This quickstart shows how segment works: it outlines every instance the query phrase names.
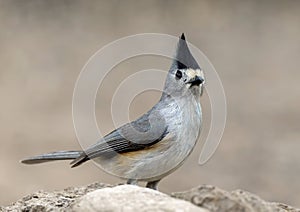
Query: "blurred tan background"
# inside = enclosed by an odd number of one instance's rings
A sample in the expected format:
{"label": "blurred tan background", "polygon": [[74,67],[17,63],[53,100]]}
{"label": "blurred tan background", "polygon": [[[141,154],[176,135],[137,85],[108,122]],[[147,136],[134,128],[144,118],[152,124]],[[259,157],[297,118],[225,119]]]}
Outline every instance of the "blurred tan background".
{"label": "blurred tan background", "polygon": [[[159,187],[162,192],[170,192],[187,189],[202,184],[212,184],[227,190],[244,189],[255,193],[268,200],[284,202],[300,207],[300,69],[300,1],[294,1],[86,1],[62,0],[44,1],[36,0],[18,1],[0,0],[0,7],[0,127],[1,131],[0,166],[0,205],[6,205],[25,195],[40,189],[49,190],[62,189],[68,186],[88,184],[97,181],[108,183],[117,183],[121,180],[103,173],[92,162],[75,169],[70,169],[67,162],[60,162],[34,166],[19,165],[19,160],[26,156],[55,150],[80,148],[75,136],[72,119],[72,93],[77,78],[83,66],[91,55],[106,44],[124,36],[146,32],[166,33],[177,36],[184,31],[188,40],[202,50],[212,62],[221,77],[226,92],[228,107],[227,125],[221,144],[213,158],[202,167],[197,164],[202,145],[201,141],[192,155],[182,168],[163,180]],[[113,90],[127,73],[132,73],[143,68],[168,68],[170,61],[153,57],[133,59],[120,64],[103,85],[104,91],[97,96],[97,119],[106,133],[114,128],[110,116],[110,102]],[[140,96],[133,102],[130,113],[133,118],[147,110],[158,99],[158,93],[148,93],[152,98]],[[207,114],[208,100],[206,94],[203,99],[204,110]]]}

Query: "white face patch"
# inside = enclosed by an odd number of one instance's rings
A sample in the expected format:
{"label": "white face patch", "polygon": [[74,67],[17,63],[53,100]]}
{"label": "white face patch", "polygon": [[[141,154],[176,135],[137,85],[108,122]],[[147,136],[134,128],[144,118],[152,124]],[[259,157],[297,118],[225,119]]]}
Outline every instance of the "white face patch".
{"label": "white face patch", "polygon": [[[198,69],[194,69],[188,68],[190,69],[186,69],[185,74],[186,72],[187,81],[191,80],[197,77],[202,77],[200,78],[204,79],[204,82],[199,85],[200,96],[202,96],[203,92],[203,84],[205,81],[204,74],[203,70]],[[187,88],[191,88],[192,85],[188,83],[186,85]]]}
{"label": "white face patch", "polygon": [[185,72],[188,78],[188,79],[192,79],[196,77],[196,76],[200,77],[204,79],[204,74],[202,70],[198,69],[192,69],[190,68],[185,71],[187,72]]}

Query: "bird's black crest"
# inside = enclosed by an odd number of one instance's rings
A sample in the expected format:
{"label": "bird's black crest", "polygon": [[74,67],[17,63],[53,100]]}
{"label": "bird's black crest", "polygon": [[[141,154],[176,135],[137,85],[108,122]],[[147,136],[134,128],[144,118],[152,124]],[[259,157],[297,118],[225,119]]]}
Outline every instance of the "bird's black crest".
{"label": "bird's black crest", "polygon": [[183,40],[185,40],[185,36],[183,32],[182,35],[179,37]]}
{"label": "bird's black crest", "polygon": [[177,44],[177,49],[173,64],[171,68],[172,69],[184,69],[189,68],[196,69],[200,69],[200,67],[192,55],[188,47],[184,33],[183,32],[179,39],[178,46]]}

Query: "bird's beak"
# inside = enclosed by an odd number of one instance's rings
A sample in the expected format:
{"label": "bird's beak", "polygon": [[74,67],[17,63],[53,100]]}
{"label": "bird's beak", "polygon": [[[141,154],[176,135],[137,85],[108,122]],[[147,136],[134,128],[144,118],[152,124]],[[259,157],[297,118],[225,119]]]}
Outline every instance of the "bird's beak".
{"label": "bird's beak", "polygon": [[187,80],[186,84],[190,84],[192,88],[193,85],[194,86],[198,86],[204,83],[204,79],[203,74],[200,69],[187,69],[186,72],[188,82]]}
{"label": "bird's beak", "polygon": [[203,84],[204,83],[204,79],[203,78],[199,76],[196,76],[194,77],[187,82],[188,83],[192,84],[191,85],[191,87],[194,86],[198,86]]}
{"label": "bird's beak", "polygon": [[188,79],[189,80],[185,83],[190,85],[190,88],[195,87],[199,87],[200,93],[200,95],[202,95],[205,81],[204,78],[203,72],[199,69],[193,70],[195,69],[187,69],[186,72]]}

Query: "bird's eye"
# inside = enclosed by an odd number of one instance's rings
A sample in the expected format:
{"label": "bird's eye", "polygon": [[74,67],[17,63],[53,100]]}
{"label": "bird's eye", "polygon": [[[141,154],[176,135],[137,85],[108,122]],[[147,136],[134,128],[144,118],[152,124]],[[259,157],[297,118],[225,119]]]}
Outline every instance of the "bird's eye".
{"label": "bird's eye", "polygon": [[176,75],[176,78],[181,79],[182,77],[182,72],[179,70],[178,69],[175,75]]}

